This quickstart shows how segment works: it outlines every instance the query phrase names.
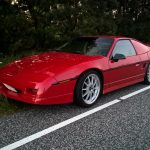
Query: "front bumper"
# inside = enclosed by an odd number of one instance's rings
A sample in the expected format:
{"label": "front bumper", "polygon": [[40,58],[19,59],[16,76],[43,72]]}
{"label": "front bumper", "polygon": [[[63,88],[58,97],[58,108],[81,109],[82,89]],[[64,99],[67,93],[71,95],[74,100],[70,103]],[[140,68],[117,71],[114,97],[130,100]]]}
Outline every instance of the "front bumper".
{"label": "front bumper", "polygon": [[9,90],[5,87],[4,86],[1,82],[0,84],[0,94],[1,94],[12,99],[18,100],[21,101],[28,103],[33,103],[34,105],[36,97],[37,96],[31,95],[33,96],[26,94],[21,93],[23,92],[19,92],[17,93]]}
{"label": "front bumper", "polygon": [[[33,95],[25,92],[25,90],[24,86],[21,85],[23,84],[17,84],[13,82],[3,81],[7,84],[17,89],[19,89],[22,91],[17,93],[9,90],[1,83],[3,83],[0,79],[0,94],[1,94],[9,98],[20,101],[31,104],[47,105],[48,104],[62,104],[69,103],[73,102],[73,93],[76,82],[76,80],[73,80],[69,82],[60,84],[61,85],[54,85],[49,88],[43,95]],[[13,86],[16,85],[17,85],[17,87]]]}

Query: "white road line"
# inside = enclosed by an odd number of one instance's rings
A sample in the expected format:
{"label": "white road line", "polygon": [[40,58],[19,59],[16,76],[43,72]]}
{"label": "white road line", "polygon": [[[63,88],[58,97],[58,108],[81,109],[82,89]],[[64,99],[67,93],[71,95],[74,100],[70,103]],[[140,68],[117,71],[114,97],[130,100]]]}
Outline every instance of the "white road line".
{"label": "white road line", "polygon": [[59,129],[68,125],[81,119],[86,117],[99,111],[104,109],[117,103],[121,101],[122,100],[124,100],[131,97],[143,92],[149,89],[150,89],[150,86],[148,86],[146,87],[141,89],[137,91],[131,93],[122,97],[120,97],[121,100],[116,99],[103,105],[97,107],[93,109],[78,115],[74,117],[59,123],[46,129],[45,129],[34,134],[24,138],[18,141],[8,145],[2,148],[0,148],[0,150],[12,150],[19,147],[32,141],[41,137],[50,133]]}
{"label": "white road line", "polygon": [[146,87],[141,89],[137,91],[131,93],[127,95],[120,97],[121,100],[124,100],[138,94],[143,92],[149,89],[150,89],[150,86],[148,86]]}
{"label": "white road line", "polygon": [[112,101],[100,106],[86,112],[81,114],[69,119],[55,125],[41,131],[29,136],[22,139],[18,141],[8,145],[0,149],[1,150],[11,150],[19,147],[32,141],[41,137],[50,133],[59,129],[68,125],[81,119],[97,112],[101,110],[117,103],[121,101],[117,99],[116,99]]}

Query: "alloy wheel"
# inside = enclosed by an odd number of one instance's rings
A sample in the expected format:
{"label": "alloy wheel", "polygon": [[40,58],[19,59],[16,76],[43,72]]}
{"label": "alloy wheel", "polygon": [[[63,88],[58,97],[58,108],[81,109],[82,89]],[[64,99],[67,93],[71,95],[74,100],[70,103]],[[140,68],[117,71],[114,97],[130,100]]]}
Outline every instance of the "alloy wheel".
{"label": "alloy wheel", "polygon": [[82,90],[82,97],[83,101],[87,104],[93,104],[97,99],[99,95],[101,87],[100,81],[99,77],[95,74],[89,74],[86,78],[83,83]]}

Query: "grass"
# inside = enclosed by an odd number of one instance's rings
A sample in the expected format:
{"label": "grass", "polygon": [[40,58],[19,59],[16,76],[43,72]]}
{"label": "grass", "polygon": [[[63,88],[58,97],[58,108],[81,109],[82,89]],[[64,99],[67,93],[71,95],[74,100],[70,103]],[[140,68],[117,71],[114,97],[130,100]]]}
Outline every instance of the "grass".
{"label": "grass", "polygon": [[23,103],[9,99],[2,95],[0,95],[0,117],[3,117],[1,116],[12,114],[26,109],[30,107],[31,107],[31,105]]}

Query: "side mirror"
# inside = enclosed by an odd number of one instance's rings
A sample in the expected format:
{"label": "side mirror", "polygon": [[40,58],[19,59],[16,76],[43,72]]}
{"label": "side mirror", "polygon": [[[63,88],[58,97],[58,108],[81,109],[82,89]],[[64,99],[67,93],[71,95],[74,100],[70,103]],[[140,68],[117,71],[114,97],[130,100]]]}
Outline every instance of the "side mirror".
{"label": "side mirror", "polygon": [[118,62],[119,60],[126,59],[126,56],[122,54],[115,54],[114,58],[113,56],[112,59],[113,61]]}

